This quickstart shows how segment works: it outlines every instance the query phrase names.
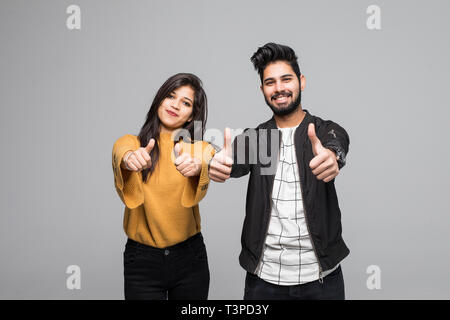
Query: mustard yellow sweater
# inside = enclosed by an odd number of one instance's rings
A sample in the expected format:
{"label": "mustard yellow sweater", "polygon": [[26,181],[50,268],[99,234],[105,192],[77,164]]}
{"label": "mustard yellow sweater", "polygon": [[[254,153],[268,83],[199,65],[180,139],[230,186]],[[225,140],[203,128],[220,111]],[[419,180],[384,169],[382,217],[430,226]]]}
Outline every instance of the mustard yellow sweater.
{"label": "mustard yellow sweater", "polygon": [[193,144],[187,143],[182,143],[183,152],[189,152],[198,159],[203,159],[201,172],[199,176],[186,178],[177,170],[173,161],[173,150],[174,144],[169,133],[161,133],[159,142],[160,152],[159,160],[152,175],[147,178],[147,182],[143,183],[141,172],[132,172],[121,167],[122,160],[127,151],[139,149],[140,145],[138,137],[133,135],[124,135],[114,143],[112,154],[112,163],[114,174],[115,188],[125,207],[123,226],[128,237],[138,242],[155,247],[163,248],[183,241],[201,231],[201,223],[198,204],[206,194],[209,183],[208,170],[208,162],[214,154],[214,150],[211,145],[203,141],[198,141]]}

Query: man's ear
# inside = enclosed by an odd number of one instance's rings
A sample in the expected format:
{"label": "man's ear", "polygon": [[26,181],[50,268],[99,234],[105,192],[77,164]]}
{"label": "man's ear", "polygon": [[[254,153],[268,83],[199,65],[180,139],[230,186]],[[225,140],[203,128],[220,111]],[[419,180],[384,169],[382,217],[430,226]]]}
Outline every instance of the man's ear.
{"label": "man's ear", "polygon": [[302,73],[300,76],[300,85],[301,91],[303,91],[306,85],[306,79],[304,75]]}
{"label": "man's ear", "polygon": [[264,93],[263,89],[263,85],[261,83],[260,88],[263,93]]}

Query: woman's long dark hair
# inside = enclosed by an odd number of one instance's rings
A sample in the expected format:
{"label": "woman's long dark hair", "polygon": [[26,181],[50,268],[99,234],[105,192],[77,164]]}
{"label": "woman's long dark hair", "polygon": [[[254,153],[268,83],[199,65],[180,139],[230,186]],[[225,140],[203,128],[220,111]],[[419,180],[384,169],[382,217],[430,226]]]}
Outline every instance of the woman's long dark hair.
{"label": "woman's long dark hair", "polygon": [[[199,137],[203,138],[207,117],[207,97],[202,86],[201,80],[195,75],[188,73],[178,73],[167,79],[157,92],[148,112],[146,120],[140,131],[138,136],[141,147],[146,147],[151,138],[155,139],[155,144],[150,154],[152,161],[151,167],[142,171],[142,178],[145,183],[148,176],[152,174],[159,159],[160,151],[159,145],[160,131],[160,120],[158,116],[158,109],[165,98],[176,89],[183,86],[189,86],[195,91],[192,114],[192,120],[183,124],[183,129],[187,130],[192,138],[190,142],[194,142],[194,137]],[[201,121],[201,128],[197,125],[195,129],[200,132],[194,132],[194,125],[194,121]]]}

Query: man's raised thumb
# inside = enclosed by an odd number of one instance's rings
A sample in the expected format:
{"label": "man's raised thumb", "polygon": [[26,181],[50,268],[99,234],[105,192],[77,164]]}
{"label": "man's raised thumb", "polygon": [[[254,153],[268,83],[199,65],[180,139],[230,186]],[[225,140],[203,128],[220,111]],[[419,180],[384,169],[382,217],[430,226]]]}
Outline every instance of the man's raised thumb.
{"label": "man's raised thumb", "polygon": [[225,128],[224,135],[224,144],[225,154],[227,157],[231,157],[232,153],[231,144],[231,133],[230,128]]}
{"label": "man's raised thumb", "polygon": [[313,123],[310,123],[308,127],[308,136],[310,140],[312,145],[312,149],[315,157],[317,155],[322,147],[322,145],[318,137],[316,136],[315,127]]}

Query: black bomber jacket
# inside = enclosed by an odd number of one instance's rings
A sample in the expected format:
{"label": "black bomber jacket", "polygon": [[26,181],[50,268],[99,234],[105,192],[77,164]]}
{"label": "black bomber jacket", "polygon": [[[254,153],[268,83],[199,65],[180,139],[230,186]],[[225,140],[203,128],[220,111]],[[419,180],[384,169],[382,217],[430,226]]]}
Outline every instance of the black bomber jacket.
{"label": "black bomber jacket", "polygon": [[[339,157],[338,164],[341,169],[345,162],[345,157],[348,152],[349,144],[349,137],[346,131],[336,123],[312,115],[305,109],[306,115],[296,130],[294,136],[294,141],[299,172],[306,223],[308,228],[315,253],[319,263],[320,277],[322,277],[322,272],[332,268],[348,255],[349,251],[342,237],[341,215],[334,183],[334,179],[327,183],[317,179],[310,168],[309,163],[314,157],[311,144],[307,132],[309,123],[314,123],[317,136],[320,140],[323,146],[336,152]],[[239,258],[240,265],[250,273],[255,273],[258,264],[262,256],[271,213],[271,196],[279,155],[279,147],[281,139],[281,133],[277,128],[275,120],[273,116],[269,121],[261,124],[255,129],[247,129],[233,141],[233,158],[234,162],[230,176],[235,178],[250,174],[248,185],[246,201],[246,210],[241,239],[242,249]]]}

